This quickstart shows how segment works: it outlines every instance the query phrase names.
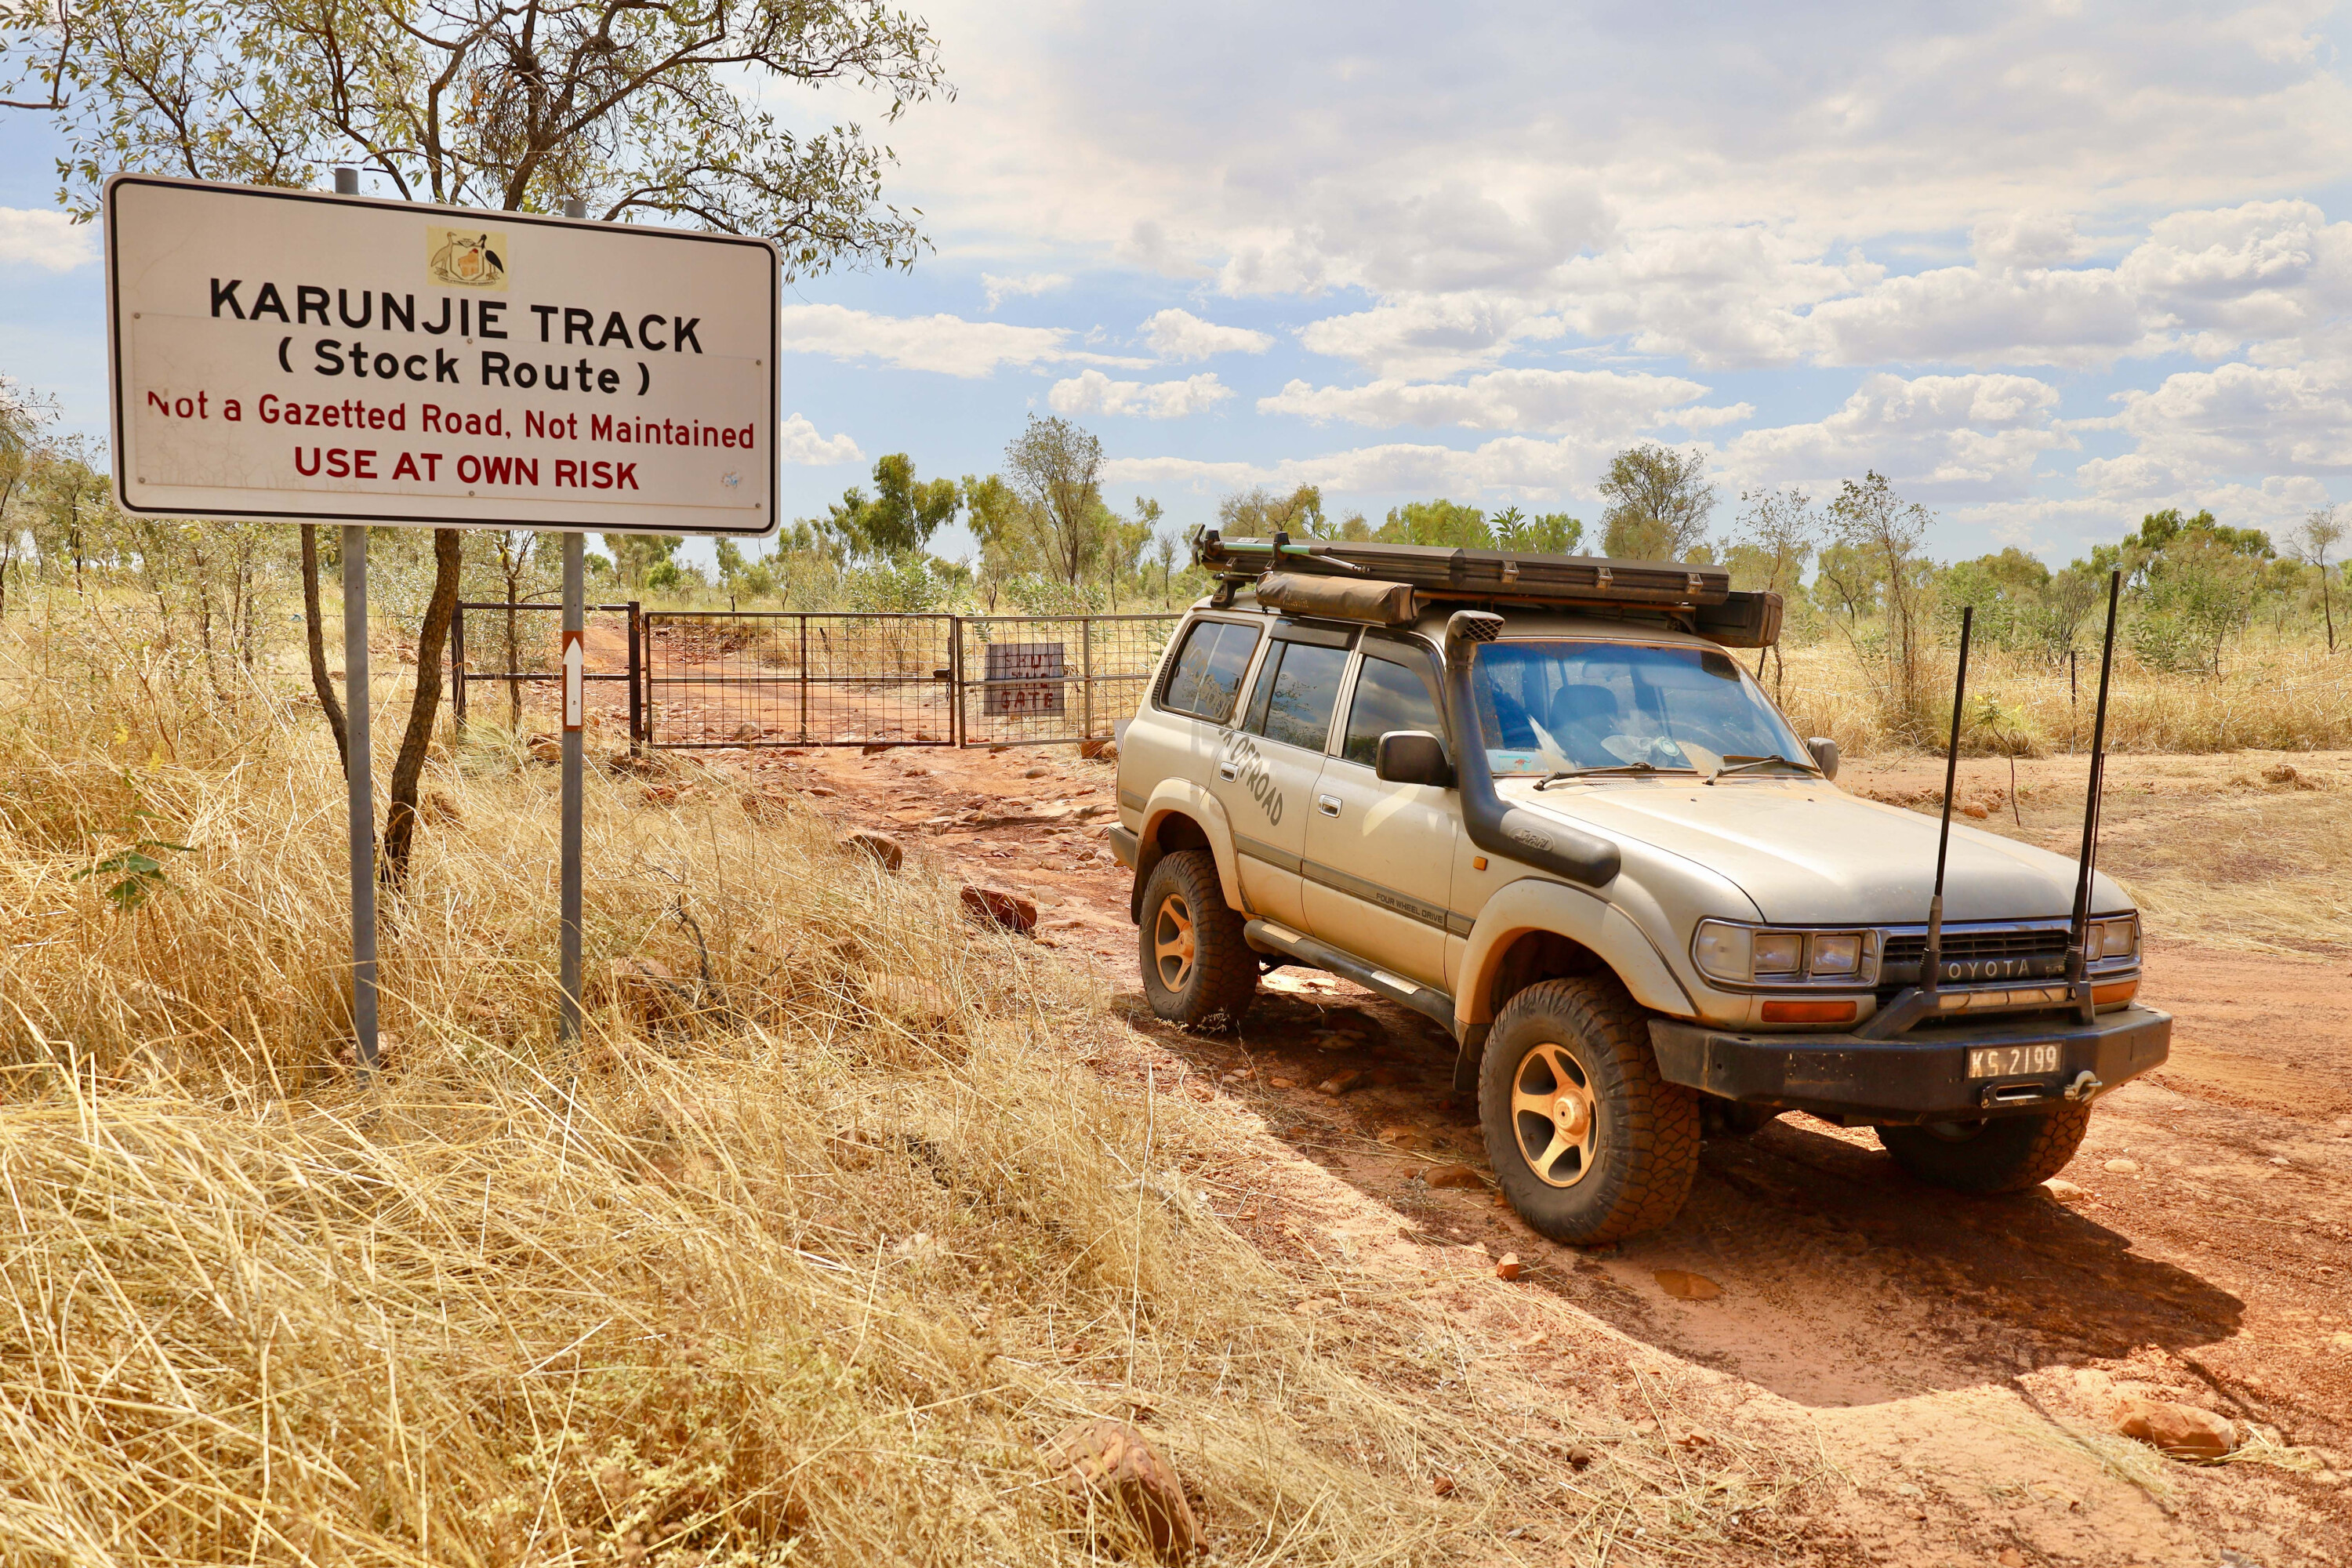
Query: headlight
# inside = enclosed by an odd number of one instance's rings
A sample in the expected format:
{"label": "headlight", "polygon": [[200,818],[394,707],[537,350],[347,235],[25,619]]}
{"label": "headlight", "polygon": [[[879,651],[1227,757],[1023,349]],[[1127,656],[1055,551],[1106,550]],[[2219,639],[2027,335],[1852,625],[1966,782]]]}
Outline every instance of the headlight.
{"label": "headlight", "polygon": [[1802,969],[1802,937],[1795,932],[1758,931],[1751,933],[1750,943],[1752,973],[1759,978],[1796,975]]}
{"label": "headlight", "polygon": [[2138,928],[2136,915],[2095,921],[2086,945],[2089,957],[2097,960],[2137,958],[2138,952]]}
{"label": "headlight", "polygon": [[1700,921],[1691,944],[1694,962],[1707,978],[1736,985],[1788,985],[1807,984],[1857,986],[1873,984],[1878,954],[1874,932],[1855,931],[1815,931],[1759,928],[1711,920]]}
{"label": "headlight", "polygon": [[1859,932],[1816,933],[1811,940],[1811,961],[1808,971],[1816,977],[1853,975],[1859,973],[1862,958],[1863,942]]}

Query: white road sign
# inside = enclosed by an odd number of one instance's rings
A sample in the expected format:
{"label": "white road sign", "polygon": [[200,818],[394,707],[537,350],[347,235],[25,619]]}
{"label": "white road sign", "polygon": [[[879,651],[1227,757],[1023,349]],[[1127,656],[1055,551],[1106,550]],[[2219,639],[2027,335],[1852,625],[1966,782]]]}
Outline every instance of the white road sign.
{"label": "white road sign", "polygon": [[775,528],[778,253],[763,239],[120,174],[105,186],[115,481],[123,508],[136,513],[633,533],[763,534]]}

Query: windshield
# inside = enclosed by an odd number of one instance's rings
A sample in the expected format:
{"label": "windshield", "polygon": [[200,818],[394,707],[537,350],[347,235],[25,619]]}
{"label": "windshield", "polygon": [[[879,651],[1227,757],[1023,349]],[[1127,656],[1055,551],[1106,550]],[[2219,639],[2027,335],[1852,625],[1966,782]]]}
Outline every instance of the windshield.
{"label": "windshield", "polygon": [[1564,639],[1496,642],[1477,647],[1472,676],[1492,771],[1496,777],[1541,775],[1601,767],[1715,772],[1727,759],[1784,757],[1804,763],[1810,753],[1761,692],[1728,656],[1713,648]]}

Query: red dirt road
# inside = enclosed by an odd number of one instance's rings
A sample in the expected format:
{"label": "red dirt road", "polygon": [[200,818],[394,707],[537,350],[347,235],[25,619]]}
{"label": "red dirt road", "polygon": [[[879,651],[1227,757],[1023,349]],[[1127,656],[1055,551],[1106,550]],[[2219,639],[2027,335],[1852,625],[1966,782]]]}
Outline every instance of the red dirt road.
{"label": "red dirt road", "polygon": [[[1660,1354],[1719,1375],[1741,1415],[1775,1433],[1807,1432],[1854,1492],[1800,1555],[1878,1563],[2336,1563],[2352,1560],[2352,950],[2285,958],[2154,939],[2143,998],[2177,1016],[2171,1062],[2102,1101],[2087,1144],[2059,1184],[2011,1198],[1966,1200],[1910,1183],[1871,1137],[1792,1114],[1750,1138],[1710,1142],[1690,1205],[1671,1227],[1613,1248],[1559,1248],[1529,1233],[1484,1189],[1429,1188],[1420,1175],[1440,1161],[1487,1170],[1474,1117],[1450,1092],[1450,1042],[1421,1017],[1328,976],[1278,971],[1237,1036],[1192,1036],[1160,1024],[1141,1006],[1125,873],[1104,846],[1114,768],[1055,749],[705,753],[713,765],[799,791],[840,826],[887,829],[962,875],[1025,890],[1040,902],[1039,941],[1099,970],[1133,1028],[1284,1156],[1265,1163],[1242,1207],[1268,1251],[1283,1252],[1308,1213],[1402,1236],[1425,1255],[1510,1249],[1529,1264],[1528,1282],[1622,1336],[1630,1353]],[[2239,1463],[2177,1465],[2105,1431],[2119,1391],[2210,1406],[2260,1434]],[[1668,1293],[1676,1272],[1701,1277],[1720,1293],[1694,1300]],[[1363,1087],[1336,1097],[1313,1087],[1344,1068],[1363,1073]]]}

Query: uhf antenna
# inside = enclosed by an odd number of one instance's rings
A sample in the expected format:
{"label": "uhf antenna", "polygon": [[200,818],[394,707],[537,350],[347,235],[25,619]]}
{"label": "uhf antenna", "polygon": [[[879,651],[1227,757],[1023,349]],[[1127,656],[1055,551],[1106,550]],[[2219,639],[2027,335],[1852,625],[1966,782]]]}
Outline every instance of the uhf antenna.
{"label": "uhf antenna", "polygon": [[1968,664],[1972,628],[1973,606],[1964,606],[1947,763],[1947,777],[1944,794],[1934,888],[1930,901],[1928,927],[1919,987],[1925,992],[1933,994],[1939,984],[1945,883],[1949,836],[1956,788],[1958,752],[1960,739]]}
{"label": "uhf antenna", "polygon": [[2104,637],[2084,826],[2066,956],[2066,979],[2084,1023],[2091,1023],[2096,1016],[2087,976],[2087,933],[2104,789],[2104,732],[2107,711],[2121,574],[2119,570],[2111,572],[2106,623]]}

